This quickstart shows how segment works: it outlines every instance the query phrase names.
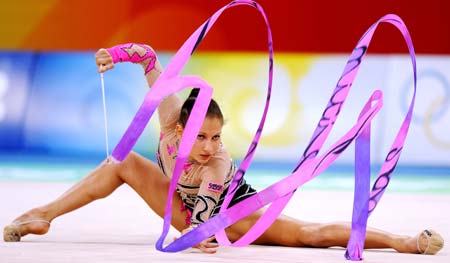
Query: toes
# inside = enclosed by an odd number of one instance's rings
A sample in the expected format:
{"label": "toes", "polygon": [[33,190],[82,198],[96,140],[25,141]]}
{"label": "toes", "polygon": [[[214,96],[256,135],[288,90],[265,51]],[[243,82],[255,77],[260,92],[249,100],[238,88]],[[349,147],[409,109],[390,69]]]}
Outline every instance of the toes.
{"label": "toes", "polygon": [[432,230],[423,230],[419,235],[417,241],[417,249],[419,253],[424,254],[435,254],[443,248],[444,242],[444,241],[441,235],[436,232]]}
{"label": "toes", "polygon": [[20,232],[20,231],[17,226],[7,226],[4,228],[3,237],[4,241],[7,242],[19,242],[21,237]]}

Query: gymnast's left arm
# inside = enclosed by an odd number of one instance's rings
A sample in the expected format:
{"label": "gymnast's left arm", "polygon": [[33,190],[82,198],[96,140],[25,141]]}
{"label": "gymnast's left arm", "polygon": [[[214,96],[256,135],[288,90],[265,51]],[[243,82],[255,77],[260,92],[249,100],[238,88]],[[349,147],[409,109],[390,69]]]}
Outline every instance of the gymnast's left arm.
{"label": "gymnast's left arm", "polygon": [[[226,162],[215,160],[216,162],[212,161],[209,165],[204,167],[200,173],[201,182],[194,209],[192,213],[191,222],[190,226],[186,229],[182,231],[183,235],[206,221],[212,216],[213,212],[218,204],[220,197],[224,190],[224,183],[229,167]],[[212,236],[193,247],[200,249],[202,252],[211,253],[215,253],[218,248],[218,243],[212,242],[215,238]]]}

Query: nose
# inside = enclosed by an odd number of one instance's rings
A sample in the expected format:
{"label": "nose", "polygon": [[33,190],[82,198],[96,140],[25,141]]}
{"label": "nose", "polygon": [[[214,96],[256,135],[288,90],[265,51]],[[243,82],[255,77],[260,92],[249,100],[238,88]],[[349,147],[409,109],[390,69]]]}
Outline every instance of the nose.
{"label": "nose", "polygon": [[208,141],[204,143],[203,147],[203,151],[206,153],[210,154],[212,153],[214,149],[213,142],[208,140]]}

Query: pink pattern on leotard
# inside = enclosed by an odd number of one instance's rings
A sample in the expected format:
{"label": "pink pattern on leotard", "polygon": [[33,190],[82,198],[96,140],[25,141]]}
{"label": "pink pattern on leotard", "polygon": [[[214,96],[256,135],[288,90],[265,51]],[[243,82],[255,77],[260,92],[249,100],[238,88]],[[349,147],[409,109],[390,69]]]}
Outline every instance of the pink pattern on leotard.
{"label": "pink pattern on leotard", "polygon": [[183,167],[183,170],[185,174],[188,174],[191,168],[193,163],[191,162],[186,162]]}
{"label": "pink pattern on leotard", "polygon": [[175,152],[175,145],[171,145],[167,144],[166,149],[167,147],[167,151],[169,155],[173,155]]}
{"label": "pink pattern on leotard", "polygon": [[186,211],[187,215],[185,219],[185,222],[188,227],[191,223],[192,216],[192,212],[189,210],[184,202],[181,203],[181,207],[180,211]]}

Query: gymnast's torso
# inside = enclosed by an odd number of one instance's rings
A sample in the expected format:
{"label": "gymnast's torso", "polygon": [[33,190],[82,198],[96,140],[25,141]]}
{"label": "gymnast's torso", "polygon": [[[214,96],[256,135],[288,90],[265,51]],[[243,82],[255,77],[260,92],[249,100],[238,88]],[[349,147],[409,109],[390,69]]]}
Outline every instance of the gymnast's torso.
{"label": "gymnast's torso", "polygon": [[[222,143],[221,148],[211,158],[207,163],[203,164],[198,163],[194,160],[189,160],[184,164],[180,178],[177,185],[177,190],[183,202],[192,213],[191,224],[196,225],[204,222],[211,217],[221,198],[222,194],[226,191],[232,180],[236,168],[228,152]],[[161,129],[158,151],[156,155],[159,166],[165,175],[171,178],[172,176],[178,151],[179,140],[176,134],[175,129],[179,116],[179,108],[172,108],[171,112],[164,115],[167,116],[165,120],[160,119]]]}

